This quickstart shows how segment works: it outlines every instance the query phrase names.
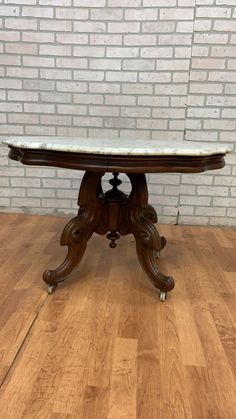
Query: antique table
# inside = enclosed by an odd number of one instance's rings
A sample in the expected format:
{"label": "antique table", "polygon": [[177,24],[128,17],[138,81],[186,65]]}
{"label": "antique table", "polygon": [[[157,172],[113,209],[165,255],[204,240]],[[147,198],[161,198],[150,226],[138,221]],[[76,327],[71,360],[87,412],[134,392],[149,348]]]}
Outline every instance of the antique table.
{"label": "antique table", "polygon": [[[135,238],[137,254],[141,265],[150,278],[155,287],[160,290],[160,300],[164,301],[168,292],[174,288],[174,281],[172,277],[164,275],[158,268],[158,256],[166,243],[166,239],[160,235],[154,225],[157,221],[157,216],[153,207],[148,204],[148,192],[145,173],[175,172],[182,173],[190,173],[201,172],[211,169],[220,169],[225,165],[224,157],[227,152],[231,151],[230,147],[223,144],[182,141],[138,140],[64,137],[10,137],[2,141],[10,147],[9,157],[27,165],[41,165],[83,170],[85,171],[80,188],[78,202],[79,208],[78,215],[67,224],[62,234],[60,244],[68,246],[68,252],[64,261],[57,269],[44,271],[43,278],[48,285],[48,292],[52,293],[56,288],[58,283],[62,282],[81,260],[86,248],[87,242],[94,232],[101,235],[106,234],[112,248],[116,247],[116,240],[122,235],[133,234]],[[117,188],[122,182],[118,177],[118,173],[126,173],[131,183],[132,190],[129,196]],[[113,172],[113,177],[110,181],[112,188],[104,193],[101,181],[105,172]]]}

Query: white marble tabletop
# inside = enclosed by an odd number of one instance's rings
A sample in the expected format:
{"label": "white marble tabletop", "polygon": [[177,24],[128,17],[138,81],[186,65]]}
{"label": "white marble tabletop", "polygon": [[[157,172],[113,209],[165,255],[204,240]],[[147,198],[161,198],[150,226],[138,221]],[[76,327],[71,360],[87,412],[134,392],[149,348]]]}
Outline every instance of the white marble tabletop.
{"label": "white marble tabletop", "polygon": [[195,156],[205,156],[217,154],[224,154],[232,151],[232,147],[226,144],[208,142],[187,141],[165,140],[158,140],[154,139],[150,140],[138,139],[102,138],[66,137],[26,136],[18,137],[13,136],[4,138],[3,143],[12,146],[21,148],[69,152],[94,154],[125,155],[172,155]]}

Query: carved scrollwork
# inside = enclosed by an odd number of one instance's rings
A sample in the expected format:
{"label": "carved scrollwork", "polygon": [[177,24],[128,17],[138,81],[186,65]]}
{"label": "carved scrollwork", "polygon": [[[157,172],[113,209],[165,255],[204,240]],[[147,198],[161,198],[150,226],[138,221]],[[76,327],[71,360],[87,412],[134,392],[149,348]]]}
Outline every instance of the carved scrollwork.
{"label": "carved scrollwork", "polygon": [[60,242],[62,246],[68,245],[68,250],[67,255],[63,263],[57,268],[53,270],[47,270],[43,275],[43,279],[47,284],[52,285],[62,282],[65,278],[75,267],[81,260],[86,249],[87,242],[99,223],[101,210],[101,204],[97,195],[97,191],[100,187],[100,183],[103,173],[94,173],[86,172],[82,181],[78,202],[81,205],[77,216],[72,219],[66,226],[63,231]]}

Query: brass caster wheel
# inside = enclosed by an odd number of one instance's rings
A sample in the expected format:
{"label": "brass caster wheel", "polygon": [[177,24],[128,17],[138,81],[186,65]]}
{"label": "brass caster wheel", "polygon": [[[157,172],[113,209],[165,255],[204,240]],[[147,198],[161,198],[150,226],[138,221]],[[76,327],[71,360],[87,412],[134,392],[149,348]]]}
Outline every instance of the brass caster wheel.
{"label": "brass caster wheel", "polygon": [[167,292],[160,291],[159,298],[161,302],[164,302],[166,300],[167,296]]}
{"label": "brass caster wheel", "polygon": [[53,294],[57,287],[57,284],[52,284],[54,285],[48,285],[48,294]]}

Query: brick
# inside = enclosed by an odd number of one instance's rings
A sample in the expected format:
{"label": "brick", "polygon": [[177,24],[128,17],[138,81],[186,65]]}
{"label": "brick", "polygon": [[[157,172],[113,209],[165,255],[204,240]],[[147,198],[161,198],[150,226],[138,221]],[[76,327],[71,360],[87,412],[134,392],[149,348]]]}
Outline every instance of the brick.
{"label": "brick", "polygon": [[31,57],[23,57],[23,64],[24,66],[37,67],[53,67],[55,66],[55,62],[54,58],[50,57],[41,57],[37,56],[35,57],[29,56]]}
{"label": "brick", "polygon": [[231,59],[233,60],[228,60],[228,69],[232,70],[236,70],[236,59]]}
{"label": "brick", "polygon": [[193,108],[188,108],[187,112],[187,116],[189,117],[202,118],[219,118],[220,112],[220,110],[216,108],[207,109],[205,108],[197,108],[191,107]]}
{"label": "brick", "polygon": [[159,97],[152,95],[154,96],[142,96],[139,98],[138,99],[138,105],[155,107],[164,106],[169,106],[169,98],[167,97]]}
{"label": "brick", "polygon": [[12,90],[10,91],[8,91],[8,95],[7,96],[9,101],[31,101],[33,102],[38,101],[38,96],[39,96],[37,92],[22,91]]}
{"label": "brick", "polygon": [[[56,197],[56,191],[53,189],[45,189],[37,188],[27,187],[27,197],[38,198],[49,198]],[[34,186],[36,185],[32,185],[30,186]]]}
{"label": "brick", "polygon": [[73,124],[76,125],[81,126],[98,127],[102,127],[103,123],[103,122],[102,118],[98,117],[84,116],[79,116],[77,117],[73,117]]}
{"label": "brick", "polygon": [[12,31],[2,31],[1,29],[0,34],[0,40],[3,41],[19,41],[20,37],[20,32]]}
{"label": "brick", "polygon": [[18,43],[20,42],[15,43],[11,42],[12,43],[6,43],[5,45],[5,49],[6,53],[19,54],[28,54],[33,55],[37,54],[37,51],[38,49],[36,44],[32,44]]}
{"label": "brick", "polygon": [[107,59],[101,59],[97,58],[95,59],[90,59],[90,60],[89,64],[91,69],[95,69],[100,70],[98,69],[107,70],[120,70],[121,68],[121,60],[119,59],[111,59],[105,58]]}
{"label": "brick", "polygon": [[58,43],[65,44],[74,44],[78,45],[83,44],[87,44],[88,42],[88,35],[86,34],[78,34],[72,33],[74,34],[62,33],[64,34],[58,33],[60,34],[56,34],[56,40]]}
{"label": "brick", "polygon": [[[89,114],[92,116],[99,116],[103,115],[110,116],[119,116],[119,107],[100,106],[99,106],[89,106]],[[121,115],[124,116],[128,116],[126,115]]]}
{"label": "brick", "polygon": [[223,85],[214,83],[191,83],[190,86],[190,93],[196,93],[201,94],[199,93],[208,94],[210,93],[215,94],[219,94],[223,92]]}
{"label": "brick", "polygon": [[88,19],[88,10],[84,9],[76,8],[65,8],[61,7],[58,9],[56,9],[56,19],[69,19],[84,20]]}
{"label": "brick", "polygon": [[11,65],[20,66],[21,64],[21,60],[20,56],[6,55],[0,55],[0,65],[4,65],[11,66]]}
{"label": "brick", "polygon": [[40,22],[40,30],[53,31],[60,31],[58,32],[71,31],[72,29],[72,22],[68,20],[57,20],[59,21],[53,20],[43,20],[41,21]]}
{"label": "brick", "polygon": [[226,44],[228,40],[228,35],[224,34],[206,33],[195,33],[194,36],[194,43],[213,44]]}
{"label": "brick", "polygon": [[5,0],[6,5],[7,4],[11,4],[18,5],[16,4],[22,5],[26,4],[31,5],[35,5],[37,1],[38,0]]}
{"label": "brick", "polygon": [[22,87],[22,82],[21,80],[13,79],[8,79],[0,78],[0,88],[11,89],[21,89]]}
{"label": "brick", "polygon": [[194,31],[199,31],[199,32],[203,31],[203,32],[207,31],[211,31],[210,30],[212,26],[212,20],[210,19],[208,20],[204,19],[195,19],[194,22]]}
{"label": "brick", "polygon": [[24,106],[24,112],[41,113],[54,113],[55,111],[55,106],[51,104],[39,104],[25,103]]}
{"label": "brick", "polygon": [[74,94],[74,103],[87,104],[103,104],[104,100],[103,96],[98,94]]}
{"label": "brick", "polygon": [[55,37],[54,33],[44,33],[41,31],[39,32],[22,32],[22,39],[24,42],[28,42],[45,43],[49,43],[54,42]]}
{"label": "brick", "polygon": [[192,61],[192,68],[207,69],[225,69],[225,59],[204,58],[201,59],[199,58],[193,58]]}
{"label": "brick", "polygon": [[107,57],[111,58],[114,57],[118,57],[122,58],[127,57],[137,57],[139,52],[138,48],[125,47],[121,48],[117,47],[107,47]]}
{"label": "brick", "polygon": [[120,71],[122,72],[116,71],[107,71],[106,74],[106,81],[110,81],[131,82],[136,82],[137,80],[137,73],[128,71],[130,72]]}
{"label": "brick", "polygon": [[171,7],[176,6],[176,0],[143,0],[143,3],[144,7],[152,6],[163,7]]}
{"label": "brick", "polygon": [[199,205],[210,206],[212,198],[208,196],[191,196],[191,199],[189,195],[181,195],[180,198],[180,204],[183,205],[189,205],[187,204],[194,205]]}
{"label": "brick", "polygon": [[50,45],[44,44],[46,45],[41,44],[39,47],[39,54],[44,55],[69,56],[71,55],[71,47],[67,45],[57,46],[59,45]]}
{"label": "brick", "polygon": [[70,103],[71,101],[71,93],[64,93],[52,91],[42,92],[40,94],[40,98],[42,102],[61,103]]}
{"label": "brick", "polygon": [[53,16],[53,8],[45,7],[23,7],[22,10],[22,16],[25,17],[31,17],[48,18],[52,18]]}
{"label": "brick", "polygon": [[[60,105],[60,103],[57,107],[57,109],[58,113],[76,115],[86,115],[87,111],[87,106],[83,105],[80,106],[76,105],[66,104]],[[90,107],[91,109],[91,106]]]}
{"label": "brick", "polygon": [[219,20],[214,22],[214,30],[224,32],[222,31],[230,32],[234,32],[236,31],[235,24],[235,20]]}
{"label": "brick", "polygon": [[141,48],[141,54],[140,52],[141,57],[152,58],[169,58],[173,56],[173,48],[169,47],[145,47]]}
{"label": "brick", "polygon": [[166,83],[171,81],[171,75],[170,73],[152,72],[142,72],[139,77],[139,81],[141,82],[152,83],[162,83],[160,82]]}
{"label": "brick", "polygon": [[93,45],[122,45],[122,37],[121,35],[107,34],[91,34],[90,37],[90,44]]}
{"label": "brick", "polygon": [[73,0],[73,4],[74,6],[83,7],[104,7],[105,5],[106,0]]}
{"label": "brick", "polygon": [[168,84],[158,85],[158,83],[155,87],[155,94],[160,95],[186,95],[187,93],[187,85],[185,84],[174,84],[166,85]]}
{"label": "brick", "polygon": [[57,130],[57,135],[60,136],[79,136],[86,137],[87,135],[87,128],[76,127],[58,127]]}
{"label": "brick", "polygon": [[116,106],[128,105],[135,106],[135,98],[134,96],[122,95],[106,95],[105,98],[105,104],[108,105],[118,105]]}
{"label": "brick", "polygon": [[48,125],[57,125],[55,126],[62,125],[71,125],[72,119],[70,116],[52,115],[42,115],[41,120],[41,124]]}
{"label": "brick", "polygon": [[104,47],[96,46],[78,46],[73,48],[73,55],[77,56],[86,57],[104,57],[105,55],[105,49]]}
{"label": "brick", "polygon": [[213,200],[213,205],[216,206],[222,206],[227,208],[231,206],[234,207],[236,207],[236,198],[222,197],[214,197]]}
{"label": "brick", "polygon": [[153,92],[153,86],[149,84],[142,84],[134,83],[136,84],[123,83],[122,86],[122,93],[127,94],[139,95],[143,95],[152,94]]}
{"label": "brick", "polygon": [[230,82],[236,82],[236,72],[215,72],[211,71],[209,75],[209,81]]}
{"label": "brick", "polygon": [[61,7],[66,6],[71,6],[72,4],[72,0],[39,0],[39,4],[42,5],[59,6]]}
{"label": "brick", "polygon": [[139,70],[143,71],[154,70],[155,62],[154,60],[142,59],[123,59],[123,69],[126,70],[132,70],[139,71]]}
{"label": "brick", "polygon": [[146,9],[142,8],[139,10],[140,9],[129,10],[129,9],[125,11],[125,20],[133,20],[138,21],[143,20],[147,21],[148,20],[156,20],[157,18],[157,10],[155,9]]}
{"label": "brick", "polygon": [[223,18],[221,17],[229,18],[231,14],[231,9],[229,8],[218,7],[214,6],[215,7],[200,7],[196,8],[196,17],[201,17],[205,18],[209,17],[216,18]]}
{"label": "brick", "polygon": [[6,18],[5,21],[5,28],[11,29],[26,30],[36,30],[37,28],[37,20],[35,19],[26,19],[16,18],[18,19],[12,18]]}
{"label": "brick", "polygon": [[229,188],[228,187],[216,186],[198,186],[197,188],[197,192],[199,195],[214,196],[228,196],[229,192]]}
{"label": "brick", "polygon": [[27,89],[32,90],[46,90],[48,94],[48,91],[54,90],[55,84],[55,82],[54,81],[40,80],[24,80],[23,83],[23,88],[27,90]]}
{"label": "brick", "polygon": [[174,57],[178,59],[179,58],[191,58],[191,53],[192,49],[191,47],[183,46],[179,47],[175,47],[174,50]]}
{"label": "brick", "polygon": [[161,71],[172,70],[188,70],[189,68],[189,61],[187,60],[174,60],[176,59],[169,60],[165,60],[157,59],[156,62],[156,66],[157,70]]}
{"label": "brick", "polygon": [[[229,57],[231,58],[235,56],[236,54],[236,47],[232,46],[226,46],[222,47],[212,47],[211,52],[212,57]],[[223,35],[218,35],[221,36]]]}
{"label": "brick", "polygon": [[105,20],[112,21],[121,20],[122,18],[123,13],[121,9],[103,8],[101,9],[92,9],[90,14],[90,18],[93,20],[98,20],[107,21]]}
{"label": "brick", "polygon": [[113,33],[134,33],[139,32],[140,28],[140,23],[138,22],[115,22],[113,23],[108,23],[108,32]]}
{"label": "brick", "polygon": [[[108,0],[108,6],[111,7],[140,7],[141,5],[141,0]],[[105,4],[105,1],[104,2]]]}
{"label": "brick", "polygon": [[202,57],[210,55],[209,54],[209,48],[210,47],[206,46],[193,45],[192,50],[192,55],[193,57],[198,56]]}
{"label": "brick", "polygon": [[104,72],[102,71],[94,71],[88,70],[90,71],[84,70],[86,71],[80,70],[76,71],[74,71],[74,78],[75,80],[94,81],[103,81],[104,79]]}
{"label": "brick", "polygon": [[185,109],[165,108],[157,108],[153,110],[153,116],[154,118],[167,119],[179,119],[177,118],[184,119],[185,117]]}
{"label": "brick", "polygon": [[165,120],[147,119],[143,119],[139,118],[137,121],[137,128],[142,129],[167,129],[167,121]]}
{"label": "brick", "polygon": [[51,69],[41,69],[40,72],[40,77],[44,79],[47,79],[68,80],[66,79],[70,80],[71,78],[71,72],[70,70],[66,70],[58,69],[57,70]]}
{"label": "brick", "polygon": [[83,92],[87,91],[87,83],[82,82],[78,82],[68,81],[64,82],[58,81],[57,84],[57,89],[58,91],[71,92]]}
{"label": "brick", "polygon": [[90,83],[89,86],[89,91],[93,93],[115,93],[113,94],[121,92],[120,91],[120,85],[115,83]]}
{"label": "brick", "polygon": [[[8,120],[10,123],[14,123],[31,124],[38,124],[39,122],[39,116],[34,114],[24,114],[16,113],[12,113],[8,115]],[[16,184],[15,186],[17,186]]]}
{"label": "brick", "polygon": [[19,16],[20,12],[19,7],[7,6],[0,6],[0,16],[4,17],[7,16]]}
{"label": "brick", "polygon": [[0,111],[7,112],[22,112],[22,104],[20,103],[10,103],[0,102]]}
{"label": "brick", "polygon": [[234,96],[228,96],[222,95],[220,96],[214,95],[212,96],[207,96],[206,104],[212,106],[232,106],[236,106],[236,97]]}
{"label": "brick", "polygon": [[159,21],[155,22],[143,22],[142,25],[142,32],[148,32],[157,34],[160,33],[167,33],[174,32],[175,30],[175,22],[172,22]]}
{"label": "brick", "polygon": [[[151,115],[151,110],[150,108],[138,107],[130,107],[126,106],[128,107],[121,107],[121,116],[127,117],[129,116],[134,118],[139,117],[137,118],[143,117],[141,118],[147,117],[148,119]],[[117,109],[119,109],[118,107]]]}
{"label": "brick", "polygon": [[73,58],[71,57],[67,58],[63,58],[61,57],[56,59],[56,65],[57,67],[66,68],[82,69],[86,69],[88,66],[88,60],[85,58]]}
{"label": "brick", "polygon": [[156,45],[156,36],[154,35],[147,35],[142,34],[138,35],[124,35],[124,45],[135,45],[133,46],[140,45]]}
{"label": "brick", "polygon": [[104,126],[110,128],[135,128],[135,120],[132,118],[119,118],[109,117],[105,117],[104,120]]}
{"label": "brick", "polygon": [[183,14],[183,10],[180,8],[162,8],[160,11],[160,19],[163,20],[192,20],[193,18],[193,8],[185,8]]}
{"label": "brick", "polygon": [[192,41],[192,35],[190,34],[174,34],[172,35],[159,35],[159,40],[158,44],[161,45],[190,45]]}
{"label": "brick", "polygon": [[56,135],[56,131],[55,127],[44,127],[40,125],[38,126],[32,126],[29,125],[25,126],[25,133],[26,135],[47,136],[53,135],[54,136]]}
{"label": "brick", "polygon": [[[74,31],[77,32],[82,32],[86,33],[91,32],[98,32],[98,33],[107,31],[106,30],[106,28],[105,23],[101,22],[93,22],[89,21],[91,22],[74,22]],[[110,33],[110,30],[109,31]]]}

